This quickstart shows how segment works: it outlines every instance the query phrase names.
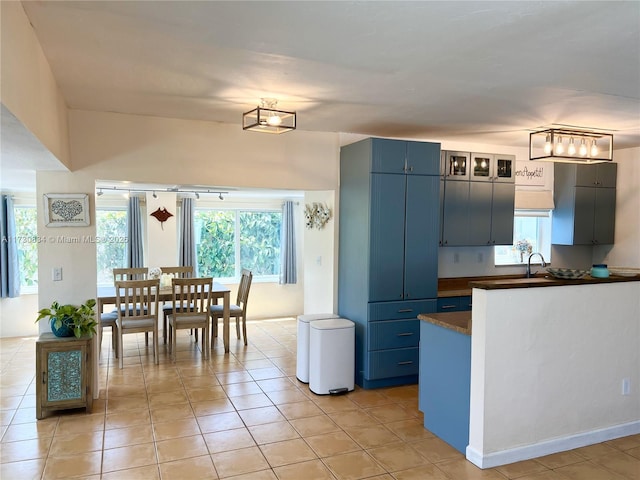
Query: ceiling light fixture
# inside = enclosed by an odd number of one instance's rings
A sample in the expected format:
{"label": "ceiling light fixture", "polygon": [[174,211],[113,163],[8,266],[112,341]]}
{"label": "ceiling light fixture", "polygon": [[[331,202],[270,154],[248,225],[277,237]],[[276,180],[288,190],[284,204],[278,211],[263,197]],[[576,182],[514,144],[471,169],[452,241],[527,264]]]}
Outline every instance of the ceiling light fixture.
{"label": "ceiling light fixture", "polygon": [[219,193],[218,199],[219,198],[220,200],[224,200],[223,195],[222,197],[222,193]]}
{"label": "ceiling light fixture", "polygon": [[[530,153],[530,160],[535,160],[568,163],[601,163],[613,161],[613,135],[592,130],[557,128],[551,128],[530,133],[529,149]],[[562,142],[562,136],[570,138],[568,147],[566,151]],[[577,151],[574,142],[580,140],[580,145]]]}
{"label": "ceiling light fixture", "polygon": [[196,199],[200,199],[200,195],[199,192],[195,192],[195,195]]}
{"label": "ceiling light fixture", "polygon": [[104,192],[103,193],[102,189],[99,189],[99,190],[96,195],[98,196],[102,196]]}
{"label": "ceiling light fixture", "polygon": [[154,190],[152,194],[153,198],[157,198],[157,195],[155,191]]}
{"label": "ceiling light fixture", "polygon": [[272,98],[261,98],[261,105],[254,109],[243,114],[243,129],[266,133],[281,134],[296,129],[296,112],[283,111],[277,109],[277,100]]}

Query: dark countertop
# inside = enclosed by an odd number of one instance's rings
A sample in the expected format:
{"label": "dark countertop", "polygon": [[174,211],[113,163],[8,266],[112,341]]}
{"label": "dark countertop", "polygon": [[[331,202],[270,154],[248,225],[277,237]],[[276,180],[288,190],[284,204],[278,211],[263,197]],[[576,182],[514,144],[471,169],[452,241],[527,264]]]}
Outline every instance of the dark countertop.
{"label": "dark countertop", "polygon": [[471,335],[472,325],[472,319],[471,321],[472,311],[459,311],[457,312],[435,313],[424,313],[418,315],[418,319],[428,322],[441,327],[453,330],[466,335]]}
{"label": "dark countertop", "polygon": [[623,282],[628,281],[640,281],[640,274],[633,277],[611,275],[608,279],[598,279],[588,276],[582,279],[576,280],[559,280],[543,273],[539,273],[528,279],[520,275],[488,276],[448,278],[440,278],[438,281],[438,298],[444,298],[451,297],[468,296],[472,295],[472,288],[491,289],[521,288],[551,286],[603,283]]}
{"label": "dark countertop", "polygon": [[635,281],[640,281],[639,275],[634,277],[612,276],[605,278],[594,278],[588,275],[586,277],[579,279],[566,280],[558,279],[548,276],[541,277],[500,279],[473,281],[469,283],[470,288],[476,288],[488,290],[520,288],[539,287],[562,286],[589,284],[615,283]]}

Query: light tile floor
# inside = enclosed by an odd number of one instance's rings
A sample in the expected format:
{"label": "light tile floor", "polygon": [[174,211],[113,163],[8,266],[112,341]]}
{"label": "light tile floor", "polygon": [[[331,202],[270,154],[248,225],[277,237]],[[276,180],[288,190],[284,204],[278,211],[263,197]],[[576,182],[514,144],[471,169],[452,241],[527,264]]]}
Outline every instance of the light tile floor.
{"label": "light tile floor", "polygon": [[340,397],[316,396],[295,378],[296,321],[290,318],[248,323],[249,347],[232,338],[232,353],[224,355],[220,340],[216,340],[210,360],[202,361],[199,348],[187,331],[179,331],[177,362],[173,363],[162,345],[159,365],[154,365],[151,352],[145,347],[143,334],[125,336],[125,368],[120,371],[114,358],[108,332],[103,339],[100,360],[100,393],[90,415],[81,410],[57,413],[44,420],[35,420],[35,338],[0,339],[0,479],[7,480],[79,478],[90,479],[214,479],[218,478],[299,480],[330,479],[464,480],[468,479],[575,480],[640,480],[640,434],[629,437],[488,470],[480,470],[452,448],[423,428],[421,414],[417,408],[417,385],[365,391],[360,389]]}

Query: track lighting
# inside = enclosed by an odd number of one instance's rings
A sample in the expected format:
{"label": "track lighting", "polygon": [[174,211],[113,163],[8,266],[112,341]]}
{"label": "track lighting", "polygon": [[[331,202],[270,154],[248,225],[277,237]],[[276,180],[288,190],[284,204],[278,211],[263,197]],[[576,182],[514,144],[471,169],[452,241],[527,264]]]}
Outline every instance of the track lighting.
{"label": "track lighting", "polygon": [[200,199],[200,194],[197,192],[195,192],[195,195],[196,199]]}
{"label": "track lighting", "polygon": [[102,196],[104,192],[103,193],[102,189],[99,189],[99,190],[96,195],[98,196]]}
{"label": "track lighting", "polygon": [[157,195],[155,191],[154,190],[152,194],[153,198],[157,198]]}
{"label": "track lighting", "polygon": [[224,200],[223,195],[222,197],[222,193],[219,193],[218,199],[219,198],[220,200]]}

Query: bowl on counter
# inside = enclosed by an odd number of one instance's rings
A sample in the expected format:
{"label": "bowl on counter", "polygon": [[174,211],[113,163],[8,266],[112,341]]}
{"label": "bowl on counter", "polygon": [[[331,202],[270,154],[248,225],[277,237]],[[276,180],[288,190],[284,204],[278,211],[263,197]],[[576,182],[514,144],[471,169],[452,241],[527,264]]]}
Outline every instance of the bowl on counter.
{"label": "bowl on counter", "polygon": [[564,268],[546,268],[547,272],[553,277],[559,279],[564,279],[568,280],[575,279],[580,279],[584,277],[591,272],[588,270],[583,270]]}

